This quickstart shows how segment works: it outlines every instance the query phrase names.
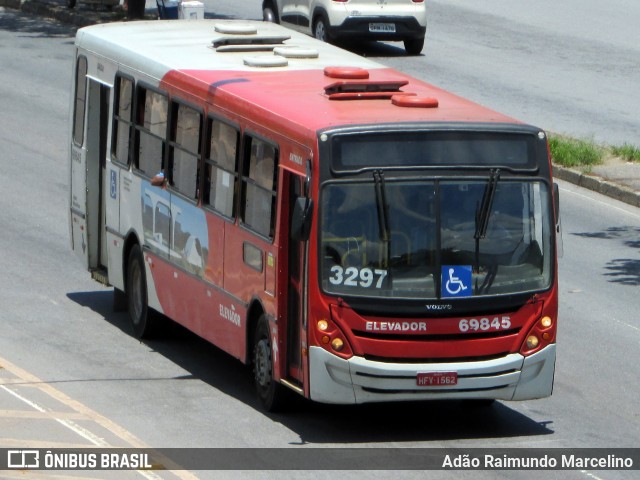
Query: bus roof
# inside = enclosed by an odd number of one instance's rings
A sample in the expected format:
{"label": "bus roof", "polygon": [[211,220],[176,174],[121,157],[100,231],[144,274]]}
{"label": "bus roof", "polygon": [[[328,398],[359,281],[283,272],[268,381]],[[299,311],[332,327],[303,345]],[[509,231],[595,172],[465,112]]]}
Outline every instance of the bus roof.
{"label": "bus roof", "polygon": [[[117,63],[122,71],[138,72],[166,87],[186,93],[192,100],[198,98],[246,113],[260,109],[268,116],[290,124],[292,128],[316,131],[338,126],[427,122],[432,123],[520,123],[515,120],[376,62],[272,23],[256,21],[201,20],[196,21],[171,20],[110,23],[81,28],[77,33],[76,44],[79,48]],[[368,79],[347,78],[367,75]],[[414,97],[408,102],[400,96]],[[403,102],[408,103],[406,107],[396,105]]]}

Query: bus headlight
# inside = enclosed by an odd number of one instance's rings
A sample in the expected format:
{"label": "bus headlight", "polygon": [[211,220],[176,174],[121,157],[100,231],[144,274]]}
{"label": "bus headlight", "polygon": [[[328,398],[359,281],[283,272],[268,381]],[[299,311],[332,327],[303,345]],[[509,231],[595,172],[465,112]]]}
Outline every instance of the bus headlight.
{"label": "bus headlight", "polygon": [[315,322],[315,332],[316,344],[328,351],[346,359],[354,355],[345,336],[342,331],[333,320],[327,318],[323,318]]}
{"label": "bus headlight", "polygon": [[534,324],[529,331],[520,349],[520,353],[525,356],[530,355],[542,349],[555,340],[556,325],[553,319],[549,316],[545,315]]}
{"label": "bus headlight", "polygon": [[539,345],[539,341],[537,337],[534,335],[529,335],[526,340],[526,345],[529,350],[534,349]]}

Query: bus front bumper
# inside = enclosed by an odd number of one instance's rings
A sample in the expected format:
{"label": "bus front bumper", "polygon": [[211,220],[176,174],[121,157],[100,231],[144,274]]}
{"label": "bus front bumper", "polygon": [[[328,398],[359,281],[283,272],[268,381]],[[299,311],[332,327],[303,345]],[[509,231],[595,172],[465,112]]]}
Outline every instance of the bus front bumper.
{"label": "bus front bumper", "polygon": [[[373,402],[454,399],[478,399],[527,400],[551,396],[555,369],[556,345],[552,344],[527,358],[519,354],[510,354],[504,357],[487,361],[413,364],[387,363],[367,360],[361,357],[353,357],[347,360],[335,356],[320,347],[309,348],[310,380],[310,398],[315,401],[326,403],[348,404]],[[457,385],[431,387],[417,386],[417,374],[428,372],[457,372]]]}

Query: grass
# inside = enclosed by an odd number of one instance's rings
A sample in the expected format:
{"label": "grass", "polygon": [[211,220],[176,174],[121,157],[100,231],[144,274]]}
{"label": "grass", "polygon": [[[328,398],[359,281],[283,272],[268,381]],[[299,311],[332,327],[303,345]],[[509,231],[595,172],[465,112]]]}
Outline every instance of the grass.
{"label": "grass", "polygon": [[549,144],[551,153],[552,161],[557,164],[565,167],[590,166],[601,164],[606,153],[606,148],[598,145],[592,141],[571,138],[553,135],[549,137]]}
{"label": "grass", "polygon": [[629,162],[640,162],[640,148],[634,146],[626,143],[621,146],[614,146],[610,148],[613,154]]}
{"label": "grass", "polygon": [[627,143],[620,146],[613,146],[601,145],[591,140],[579,139],[558,135],[549,135],[549,144],[553,163],[566,167],[589,167],[601,164],[608,158],[613,157],[617,157],[623,161],[640,163],[640,148]]}

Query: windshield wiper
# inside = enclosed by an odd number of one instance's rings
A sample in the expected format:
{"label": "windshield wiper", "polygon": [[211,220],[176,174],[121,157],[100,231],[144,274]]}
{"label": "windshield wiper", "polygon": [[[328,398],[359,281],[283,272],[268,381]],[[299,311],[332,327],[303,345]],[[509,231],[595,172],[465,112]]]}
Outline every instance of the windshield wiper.
{"label": "windshield wiper", "polygon": [[476,242],[480,239],[484,239],[486,236],[487,229],[494,197],[500,175],[500,169],[490,170],[490,176],[488,182],[485,187],[480,207],[476,212],[476,220],[475,224],[476,228],[474,235]]}
{"label": "windshield wiper", "polygon": [[[491,169],[489,179],[485,187],[480,205],[476,212],[475,223],[475,231],[474,235],[475,243],[475,271],[479,273],[480,266],[479,263],[479,249],[480,239],[485,239],[491,214],[494,197],[500,175],[500,169]],[[478,294],[481,291],[489,288],[495,276],[495,271],[488,273],[479,291],[476,278],[476,290]]]}
{"label": "windshield wiper", "polygon": [[384,177],[384,173],[380,170],[375,170],[373,174],[375,195],[376,199],[376,205],[378,214],[379,236],[381,241],[386,244],[386,251],[387,259],[385,267],[389,267],[391,260],[391,235],[389,219],[389,213],[386,195],[386,189]]}
{"label": "windshield wiper", "polygon": [[379,232],[380,240],[384,242],[390,242],[390,231],[388,205],[386,199],[386,189],[384,177],[384,173],[380,170],[375,170],[373,174],[375,194],[379,222]]}

